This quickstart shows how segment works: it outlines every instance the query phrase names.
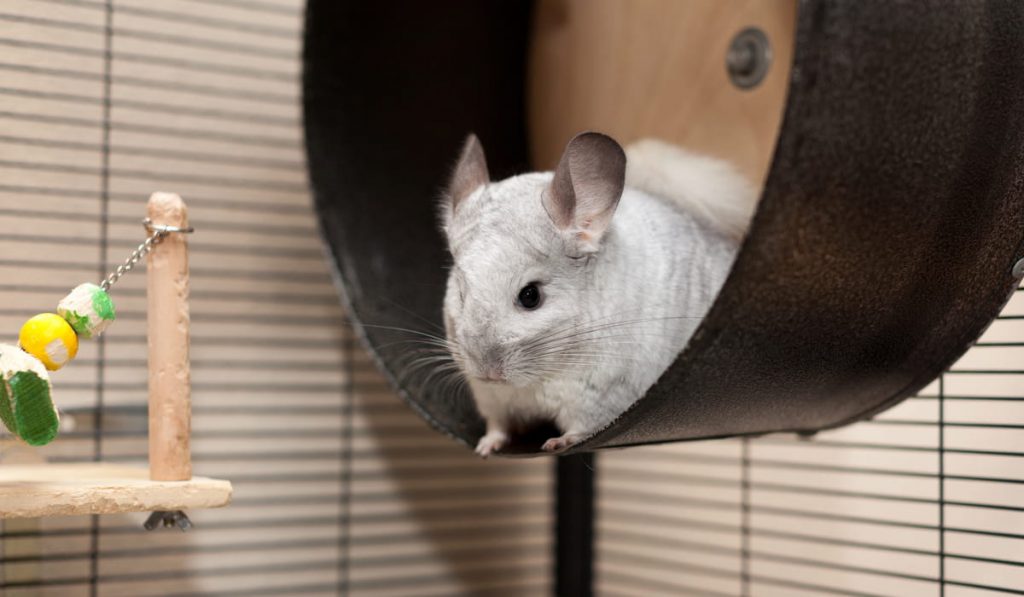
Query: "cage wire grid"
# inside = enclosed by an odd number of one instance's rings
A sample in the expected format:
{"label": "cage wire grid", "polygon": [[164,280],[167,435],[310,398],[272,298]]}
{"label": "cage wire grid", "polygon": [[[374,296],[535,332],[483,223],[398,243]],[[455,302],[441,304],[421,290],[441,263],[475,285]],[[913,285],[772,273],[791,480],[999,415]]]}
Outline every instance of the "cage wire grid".
{"label": "cage wire grid", "polygon": [[1002,314],[981,339],[955,366],[915,397],[869,421],[804,439],[784,435],[646,448],[601,455],[598,480],[597,579],[598,594],[621,595],[650,590],[651,594],[735,595],[987,595],[1024,594],[1024,450],[1024,371],[1018,368],[1024,340],[1024,295],[1019,288]]}
{"label": "cage wire grid", "polygon": [[[196,473],[233,479],[236,502],[227,510],[191,513],[197,527],[190,534],[141,532],[142,515],[5,521],[0,532],[0,590],[6,595],[355,595],[538,594],[551,586],[552,484],[550,461],[482,463],[429,429],[395,398],[350,333],[323,263],[305,185],[297,97],[302,6],[299,0],[167,0],[157,7],[143,0],[6,0],[0,14],[0,226],[0,341],[12,342],[23,319],[51,305],[79,281],[97,280],[137,241],[145,198],[155,187],[178,191],[189,201],[193,223],[194,417]],[[1019,291],[979,344],[921,395],[871,421],[803,440],[785,435],[602,452],[597,459],[595,592],[602,595],[999,595],[1024,593],[1024,331],[1024,295]],[[56,461],[100,459],[142,463],[145,458],[144,278],[133,274],[115,292],[120,318],[103,342],[84,344],[76,362],[54,376],[57,400],[75,426],[42,453]],[[32,460],[32,452],[7,448],[4,459]]]}
{"label": "cage wire grid", "polygon": [[[145,514],[4,521],[0,535],[0,592],[4,595],[443,595],[461,591],[532,592],[550,585],[551,467],[547,462],[479,463],[471,454],[432,432],[397,400],[353,339],[324,263],[307,190],[300,124],[299,87],[302,9],[300,0],[169,0],[157,6],[144,0],[9,0],[0,11],[0,244],[0,342],[14,342],[23,319],[50,308],[76,283],[98,280],[139,242],[146,197],[154,190],[174,190],[187,199],[196,234],[192,236],[193,457],[196,474],[230,478],[235,484],[235,502],[227,509],[189,512],[196,526],[190,533],[142,531]],[[101,343],[83,343],[77,360],[54,376],[55,398],[71,428],[38,454],[6,442],[0,454],[4,462],[101,460],[145,464],[146,454],[145,274],[133,272],[113,289],[119,317]]]}

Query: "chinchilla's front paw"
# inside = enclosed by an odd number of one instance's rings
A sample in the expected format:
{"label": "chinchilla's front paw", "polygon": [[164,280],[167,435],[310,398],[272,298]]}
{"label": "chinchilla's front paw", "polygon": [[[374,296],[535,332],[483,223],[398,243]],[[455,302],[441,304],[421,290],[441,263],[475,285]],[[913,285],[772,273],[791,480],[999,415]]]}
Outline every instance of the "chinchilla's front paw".
{"label": "chinchilla's front paw", "polygon": [[480,438],[476,447],[475,452],[483,458],[487,458],[491,454],[500,451],[506,444],[508,440],[507,434],[502,431],[488,431],[484,436]]}
{"label": "chinchilla's front paw", "polygon": [[578,443],[583,439],[583,434],[567,433],[557,437],[548,439],[542,446],[542,450],[546,452],[557,453],[561,452]]}

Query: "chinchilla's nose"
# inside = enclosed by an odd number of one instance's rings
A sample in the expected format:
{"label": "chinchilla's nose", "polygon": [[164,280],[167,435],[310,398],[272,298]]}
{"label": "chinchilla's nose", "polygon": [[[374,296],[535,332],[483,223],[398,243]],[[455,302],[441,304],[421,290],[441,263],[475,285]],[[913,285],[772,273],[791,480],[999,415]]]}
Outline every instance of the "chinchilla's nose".
{"label": "chinchilla's nose", "polygon": [[505,373],[503,359],[503,351],[497,346],[490,346],[481,351],[479,362],[481,379],[498,382],[505,381]]}

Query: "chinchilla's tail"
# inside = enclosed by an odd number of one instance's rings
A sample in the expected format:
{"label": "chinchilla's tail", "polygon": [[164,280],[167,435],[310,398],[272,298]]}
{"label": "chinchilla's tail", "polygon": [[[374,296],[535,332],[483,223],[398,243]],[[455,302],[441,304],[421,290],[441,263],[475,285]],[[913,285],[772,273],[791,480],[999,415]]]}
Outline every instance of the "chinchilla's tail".
{"label": "chinchilla's tail", "polygon": [[714,229],[734,239],[741,240],[748,228],[758,200],[757,192],[731,164],[715,158],[692,153],[674,145],[656,139],[646,138],[629,145],[625,150],[627,157],[626,184],[649,194],[671,200],[687,212]]}

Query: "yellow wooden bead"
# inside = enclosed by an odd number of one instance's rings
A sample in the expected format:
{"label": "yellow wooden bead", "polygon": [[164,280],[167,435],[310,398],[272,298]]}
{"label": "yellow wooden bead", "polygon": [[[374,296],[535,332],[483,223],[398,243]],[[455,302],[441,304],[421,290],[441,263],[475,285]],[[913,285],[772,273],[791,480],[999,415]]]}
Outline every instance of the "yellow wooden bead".
{"label": "yellow wooden bead", "polygon": [[34,316],[25,323],[20,330],[19,341],[21,348],[41,361],[47,369],[53,371],[59,369],[76,356],[78,348],[78,338],[72,326],[60,315],[53,313],[45,313]]}

